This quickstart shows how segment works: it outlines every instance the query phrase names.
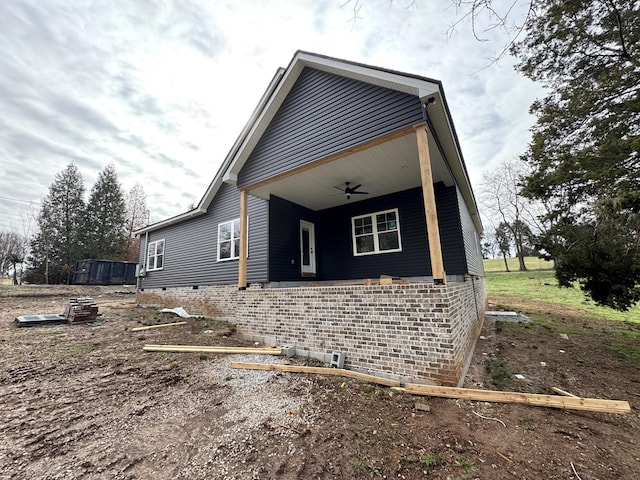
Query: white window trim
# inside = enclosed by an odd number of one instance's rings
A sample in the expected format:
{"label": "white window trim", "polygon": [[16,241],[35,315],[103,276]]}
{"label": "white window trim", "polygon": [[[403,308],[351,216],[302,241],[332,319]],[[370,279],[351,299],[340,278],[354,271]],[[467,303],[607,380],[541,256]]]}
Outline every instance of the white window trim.
{"label": "white window trim", "polygon": [[[233,237],[233,222],[238,221],[239,223],[240,218],[236,218],[228,221],[218,223],[217,240],[217,262],[225,262],[229,261],[238,260],[240,256],[234,256],[235,249],[234,246],[234,240],[239,242],[239,238],[235,239]],[[231,258],[220,258],[220,227],[226,224],[232,224],[231,253]],[[247,216],[247,259],[249,256],[249,216]]]}
{"label": "white window trim", "polygon": [[[163,239],[159,239],[149,243],[147,248],[146,271],[152,271],[163,270],[165,264],[166,244],[164,237]],[[158,242],[163,244],[162,259],[162,266],[157,268],[157,258],[161,255],[157,255],[157,246]],[[152,267],[150,261],[153,257],[153,265]],[[153,247],[153,255],[151,255],[152,249]]]}
{"label": "white window trim", "polygon": [[[399,213],[397,208],[396,208],[352,217],[351,221],[352,225],[352,233],[353,255],[358,256],[373,255],[391,253],[401,252],[402,248],[401,233],[400,228]],[[377,229],[376,215],[389,213],[390,212],[395,212],[396,222],[398,238],[398,248],[389,250],[379,250],[379,233]],[[374,250],[370,252],[357,253],[357,246],[355,228],[355,220],[372,216],[372,226],[373,230],[372,233],[374,241]]]}

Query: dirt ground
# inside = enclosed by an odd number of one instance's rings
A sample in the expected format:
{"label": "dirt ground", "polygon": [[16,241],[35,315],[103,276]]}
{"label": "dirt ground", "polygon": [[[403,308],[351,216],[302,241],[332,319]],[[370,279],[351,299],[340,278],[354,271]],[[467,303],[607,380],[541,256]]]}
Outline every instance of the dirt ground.
{"label": "dirt ground", "polygon": [[[281,357],[143,352],[144,343],[242,345],[229,325],[209,320],[189,319],[187,325],[134,332],[132,327],[177,320],[152,309],[136,308],[134,294],[123,288],[60,288],[18,289],[0,286],[0,479],[343,479],[347,478],[454,479],[637,479],[640,473],[640,327],[636,324],[587,321],[569,312],[538,313],[531,324],[485,323],[466,381],[468,387],[550,394],[554,386],[580,396],[626,400],[633,406],[631,415],[619,415],[413,396],[344,378],[230,369],[230,361],[289,362]],[[94,325],[65,325],[18,328],[12,322],[17,315],[60,312],[74,293],[95,297],[103,314]],[[513,379],[518,372],[525,380]]]}

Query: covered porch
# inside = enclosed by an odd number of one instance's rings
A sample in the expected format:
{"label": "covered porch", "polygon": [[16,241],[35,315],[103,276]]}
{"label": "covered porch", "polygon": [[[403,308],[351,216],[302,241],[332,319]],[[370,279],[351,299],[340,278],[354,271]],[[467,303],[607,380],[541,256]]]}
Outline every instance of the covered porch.
{"label": "covered porch", "polygon": [[[269,234],[270,280],[287,282],[300,281],[326,282],[376,278],[384,275],[427,279],[438,284],[446,284],[447,278],[438,210],[457,207],[454,173],[446,160],[447,153],[438,138],[437,129],[447,129],[446,118],[438,108],[431,116],[425,115],[428,121],[387,135],[240,189],[240,243],[238,288],[247,288],[248,217],[247,208],[249,195],[269,200]],[[424,108],[438,101],[434,95]],[[447,262],[452,265],[455,255],[452,251]],[[458,172],[463,179],[466,172]]]}

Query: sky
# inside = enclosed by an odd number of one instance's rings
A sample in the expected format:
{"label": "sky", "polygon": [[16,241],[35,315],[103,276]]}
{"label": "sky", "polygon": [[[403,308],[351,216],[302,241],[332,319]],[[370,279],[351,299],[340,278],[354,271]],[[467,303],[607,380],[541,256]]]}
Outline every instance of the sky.
{"label": "sky", "polygon": [[[0,230],[24,231],[57,174],[73,161],[83,176],[87,196],[100,171],[113,162],[124,192],[139,182],[145,190],[152,223],[183,212],[198,203],[278,68],[287,66],[297,49],[441,80],[476,196],[484,173],[524,152],[534,118],[527,113],[531,103],[545,92],[515,71],[511,57],[492,62],[509,39],[500,29],[484,30],[490,23],[476,25],[481,41],[475,38],[468,20],[455,24],[464,15],[448,0],[242,0],[1,0],[0,5]],[[517,7],[510,16],[515,23],[519,20]],[[506,9],[513,1],[496,4]]]}

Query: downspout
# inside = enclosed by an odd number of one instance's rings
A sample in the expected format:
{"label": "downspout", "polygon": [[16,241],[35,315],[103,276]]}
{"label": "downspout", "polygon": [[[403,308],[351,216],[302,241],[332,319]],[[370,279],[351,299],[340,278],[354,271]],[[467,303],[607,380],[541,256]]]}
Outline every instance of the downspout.
{"label": "downspout", "polygon": [[449,165],[448,159],[444,153],[441,143],[436,132],[433,124],[429,117],[427,109],[428,105],[437,103],[435,96],[430,96],[427,100],[423,102],[422,114],[423,118],[432,134],[437,147],[440,154],[448,171],[452,178],[455,178],[451,169]]}
{"label": "downspout", "polygon": [[[139,270],[146,269],[146,261],[148,253],[148,240],[149,236],[148,232],[149,231],[145,232],[145,246],[141,269]],[[143,278],[142,276],[138,276],[137,281],[137,290],[140,290],[142,287]]]}

